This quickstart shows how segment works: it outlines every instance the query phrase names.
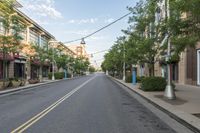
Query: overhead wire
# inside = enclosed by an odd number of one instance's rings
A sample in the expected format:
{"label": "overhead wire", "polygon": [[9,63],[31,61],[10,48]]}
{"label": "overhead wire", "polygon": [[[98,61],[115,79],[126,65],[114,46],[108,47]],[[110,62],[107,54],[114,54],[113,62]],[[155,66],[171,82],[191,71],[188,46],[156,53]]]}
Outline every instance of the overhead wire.
{"label": "overhead wire", "polygon": [[83,38],[75,39],[70,41],[62,42],[65,44],[72,43],[73,42],[80,41],[80,40],[88,38],[93,35],[105,29],[119,21],[131,14],[133,12],[130,12],[126,14],[112,22],[105,26],[99,29],[94,32],[82,37]]}
{"label": "overhead wire", "polygon": [[98,52],[90,53],[90,55],[92,55],[102,53],[108,51],[110,49],[105,49],[107,50],[96,51]]}

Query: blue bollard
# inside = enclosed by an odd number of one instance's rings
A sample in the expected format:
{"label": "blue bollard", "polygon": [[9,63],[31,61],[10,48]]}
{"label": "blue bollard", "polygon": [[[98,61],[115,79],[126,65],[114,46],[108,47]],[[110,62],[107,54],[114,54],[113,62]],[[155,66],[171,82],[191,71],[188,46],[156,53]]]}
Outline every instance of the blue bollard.
{"label": "blue bollard", "polygon": [[66,68],[64,71],[65,75],[64,79],[67,79],[67,73]]}
{"label": "blue bollard", "polygon": [[135,85],[136,85],[136,72],[135,68],[133,68],[132,75],[132,84]]}

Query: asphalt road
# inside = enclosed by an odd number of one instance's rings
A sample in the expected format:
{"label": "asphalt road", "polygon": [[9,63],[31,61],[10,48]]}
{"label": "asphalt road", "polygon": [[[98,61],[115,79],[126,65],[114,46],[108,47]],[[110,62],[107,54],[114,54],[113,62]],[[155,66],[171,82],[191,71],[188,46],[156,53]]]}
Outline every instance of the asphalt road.
{"label": "asphalt road", "polygon": [[58,82],[28,90],[4,96],[0,96],[0,133],[18,132],[35,133],[174,133],[176,132],[185,133],[191,132],[186,128],[160,111],[126,88],[119,85],[103,74],[95,74],[89,76],[81,77],[76,79],[63,81]]}

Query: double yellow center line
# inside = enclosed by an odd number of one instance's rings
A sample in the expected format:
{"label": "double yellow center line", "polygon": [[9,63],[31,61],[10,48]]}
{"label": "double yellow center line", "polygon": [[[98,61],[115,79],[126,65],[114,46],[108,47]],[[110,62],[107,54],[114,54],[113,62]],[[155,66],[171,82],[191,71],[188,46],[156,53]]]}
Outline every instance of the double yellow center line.
{"label": "double yellow center line", "polygon": [[33,117],[23,124],[14,130],[10,132],[12,133],[21,133],[27,129],[32,125],[42,118],[51,111],[64,101],[67,99],[81,88],[95,78],[96,76],[88,80],[82,84],[71,91],[64,96],[48,107]]}

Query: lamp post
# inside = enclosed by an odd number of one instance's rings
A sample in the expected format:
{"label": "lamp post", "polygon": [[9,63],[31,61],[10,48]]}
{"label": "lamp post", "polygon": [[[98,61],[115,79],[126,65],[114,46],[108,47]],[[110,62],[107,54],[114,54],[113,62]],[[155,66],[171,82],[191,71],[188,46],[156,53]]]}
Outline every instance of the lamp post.
{"label": "lamp post", "polygon": [[[166,85],[164,96],[168,99],[172,99],[170,100],[175,99],[176,99],[176,98],[175,94],[174,89],[171,84],[171,70],[169,62],[167,65],[168,76],[167,87]],[[169,34],[168,39],[168,43],[167,56],[167,60],[168,62],[171,56],[171,43],[170,34],[169,36],[170,29],[168,29],[168,36]],[[167,18],[169,21],[170,17],[170,11],[169,4],[170,6],[169,1],[170,0],[165,0],[165,2],[167,5]]]}
{"label": "lamp post", "polygon": [[[54,47],[52,45],[52,80],[55,80],[54,69],[55,69],[55,65],[54,62],[55,64],[54,53]],[[51,44],[56,43],[60,43],[57,41],[50,41],[48,43],[50,44],[53,43]]]}
{"label": "lamp post", "polygon": [[123,81],[125,82],[126,78],[125,71],[126,71],[125,68],[126,70],[125,65],[126,65],[125,62],[125,43],[123,43]]}

